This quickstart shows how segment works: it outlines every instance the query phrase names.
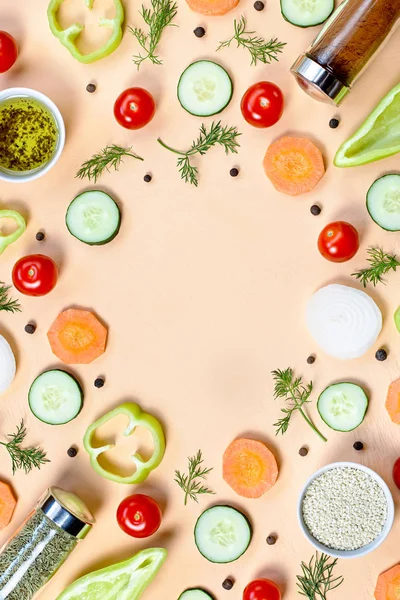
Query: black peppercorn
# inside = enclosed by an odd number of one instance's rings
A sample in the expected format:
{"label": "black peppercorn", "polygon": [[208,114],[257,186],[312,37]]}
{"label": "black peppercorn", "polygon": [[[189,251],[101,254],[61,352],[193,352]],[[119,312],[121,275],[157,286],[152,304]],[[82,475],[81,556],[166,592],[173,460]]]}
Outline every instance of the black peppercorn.
{"label": "black peppercorn", "polygon": [[362,442],[358,441],[357,441],[353,444],[353,448],[357,451],[359,451],[363,450],[364,446]]}
{"label": "black peppercorn", "polygon": [[94,382],[94,386],[97,388],[102,388],[104,386],[105,382],[105,381],[102,377],[98,377]]}
{"label": "black peppercorn", "polygon": [[338,119],[336,118],[332,118],[329,122],[329,126],[330,128],[335,129],[339,126],[340,123]]}
{"label": "black peppercorn", "polygon": [[76,447],[72,446],[67,451],[67,455],[71,458],[73,458],[77,456],[78,450],[77,451]]}
{"label": "black peppercorn", "polygon": [[233,177],[237,177],[239,173],[239,170],[236,168],[232,168],[230,171],[230,176]]}
{"label": "black peppercorn", "polygon": [[149,174],[146,174],[143,179],[144,179],[144,181],[148,183],[151,182],[152,178],[153,177]]}
{"label": "black peppercorn", "polygon": [[194,33],[196,37],[200,38],[204,36],[206,32],[204,28],[200,26],[194,29]]}
{"label": "black peppercorn", "polygon": [[311,365],[312,364],[314,364],[316,359],[314,355],[309,355],[307,359],[307,363]]}
{"label": "black peppercorn", "polygon": [[375,357],[378,361],[385,361],[387,358],[387,354],[386,350],[382,349],[380,349],[376,352]]}
{"label": "black peppercorn", "polygon": [[265,4],[260,0],[256,0],[253,5],[255,9],[255,10],[260,11],[264,10],[265,6]]}
{"label": "black peppercorn", "polygon": [[299,455],[303,457],[307,456],[309,451],[308,448],[304,447],[301,447],[299,451]]}
{"label": "black peppercorn", "polygon": [[268,545],[275,545],[277,539],[275,535],[269,535],[266,540]]}
{"label": "black peppercorn", "polygon": [[36,240],[39,241],[43,241],[45,238],[45,234],[43,232],[39,231],[36,235]]}
{"label": "black peppercorn", "polygon": [[91,83],[86,86],[86,88],[87,92],[92,93],[94,93],[96,90],[97,89],[95,84]]}
{"label": "black peppercorn", "polygon": [[311,214],[315,216],[317,216],[321,214],[322,209],[317,205],[312,205],[310,209]]}
{"label": "black peppercorn", "polygon": [[34,334],[36,330],[36,325],[32,323],[28,323],[24,328],[26,333],[30,334]]}
{"label": "black peppercorn", "polygon": [[229,578],[226,578],[222,584],[223,589],[227,590],[231,590],[233,588],[234,584],[233,580]]}

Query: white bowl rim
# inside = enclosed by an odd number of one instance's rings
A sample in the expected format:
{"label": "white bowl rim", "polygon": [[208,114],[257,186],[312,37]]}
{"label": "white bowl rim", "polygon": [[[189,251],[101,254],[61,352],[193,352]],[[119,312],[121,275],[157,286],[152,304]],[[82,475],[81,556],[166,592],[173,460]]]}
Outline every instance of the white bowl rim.
{"label": "white bowl rim", "polygon": [[[389,534],[393,526],[395,509],[392,495],[388,486],[381,476],[372,469],[361,464],[349,461],[341,461],[328,464],[322,467],[315,472],[308,478],[299,496],[297,506],[297,515],[299,523],[304,535],[313,546],[319,551],[335,558],[346,559],[362,557],[378,548],[385,540]],[[325,472],[337,468],[354,468],[368,473],[381,487],[385,495],[388,510],[387,519],[380,535],[367,545],[358,549],[347,551],[331,549],[318,541],[312,535],[304,522],[302,511],[302,505],[305,494],[311,482]]]}
{"label": "white bowl rim", "polygon": [[20,87],[14,87],[5,89],[0,91],[0,101],[16,96],[27,96],[40,101],[49,109],[57,123],[59,134],[58,144],[57,149],[50,161],[33,173],[31,174],[13,176],[0,170],[0,180],[15,183],[22,183],[34,180],[42,176],[50,170],[57,162],[63,150],[65,142],[65,124],[61,112],[53,101],[43,93],[30,88]]}

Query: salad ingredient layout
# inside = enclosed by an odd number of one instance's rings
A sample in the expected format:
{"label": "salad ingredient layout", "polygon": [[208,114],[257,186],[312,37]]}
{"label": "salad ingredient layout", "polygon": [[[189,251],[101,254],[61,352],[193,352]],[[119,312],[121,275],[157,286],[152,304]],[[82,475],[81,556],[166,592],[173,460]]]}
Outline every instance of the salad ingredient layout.
{"label": "salad ingredient layout", "polygon": [[[3,219],[12,219],[15,223],[17,225],[17,229],[13,232],[6,235],[2,233],[0,227],[0,256],[8,246],[18,240],[26,230],[26,222],[24,218],[21,214],[16,211],[12,210],[0,210],[0,221]],[[1,164],[1,158],[0,161]]]}
{"label": "salad ingredient layout", "polygon": [[126,600],[138,600],[157,575],[167,557],[167,550],[160,548],[151,548],[139,552],[130,559],[88,574],[77,580],[65,589],[62,594],[58,596],[57,600],[78,600],[84,598],[91,600],[116,600],[120,598]]}
{"label": "salad ingredient layout", "polygon": [[263,162],[264,169],[271,182],[278,191],[293,196],[301,195],[310,191],[314,188],[326,172],[322,155],[318,147],[310,140],[306,138],[284,136],[271,144],[266,153]]}
{"label": "salad ingredient layout", "polygon": [[194,532],[195,542],[200,553],[210,562],[224,564],[232,562],[236,560],[245,553],[249,546],[252,538],[252,529],[249,521],[245,515],[234,508],[230,506],[217,505],[208,509],[201,514],[197,521]]}
{"label": "salad ingredient layout", "polygon": [[217,51],[223,48],[229,48],[232,42],[236,42],[237,48],[241,47],[245,49],[250,53],[251,59],[251,66],[255,65],[259,62],[266,64],[270,63],[274,60],[279,61],[278,55],[282,52],[286,42],[281,42],[276,38],[272,38],[267,41],[263,38],[254,34],[257,32],[246,30],[246,19],[242,15],[239,20],[234,19],[234,34],[230,39],[220,42]]}
{"label": "salad ingredient layout", "polygon": [[89,364],[105,352],[108,332],[107,329],[91,311],[80,309],[68,309],[60,313],[48,331],[47,335],[53,354],[59,358],[64,364]]}
{"label": "salad ingredient layout", "polygon": [[14,512],[17,502],[13,491],[10,485],[5,482],[0,480],[0,530],[3,530],[10,522]]}
{"label": "salad ingredient layout", "polygon": [[180,595],[178,600],[213,600],[212,596],[203,590],[199,588],[193,588],[185,591]]}
{"label": "salad ingredient layout", "polygon": [[355,256],[359,248],[359,236],[355,227],[349,223],[342,221],[338,221],[326,225],[319,235],[318,242],[318,248],[322,256],[329,261],[339,263],[348,261]]}
{"label": "salad ingredient layout", "polygon": [[114,116],[118,123],[123,127],[130,130],[135,130],[140,129],[148,124],[154,116],[156,109],[156,105],[153,96],[146,89],[139,87],[133,87],[125,90],[119,95],[114,105]]}
{"label": "salad ingredient layout", "polygon": [[8,32],[4,31],[0,31],[0,73],[4,73],[8,71],[15,63],[17,59],[18,55],[18,47],[16,41]]}
{"label": "salad ingredient layout", "polygon": [[332,384],[324,390],[319,397],[317,405],[318,411],[324,422],[332,429],[337,431],[346,432],[351,431],[357,427],[363,422],[368,406],[368,397],[362,388],[355,384],[347,382]]}
{"label": "salad ingredient layout", "polygon": [[397,458],[395,462],[393,468],[392,474],[395,485],[400,489],[400,458]]}
{"label": "salad ingredient layout", "polygon": [[65,221],[68,229],[71,234],[80,241],[89,245],[103,245],[112,241],[119,232],[121,223],[121,215],[120,210],[116,202],[106,192],[99,190],[90,190],[80,194],[72,200],[67,210]]}
{"label": "salad ingredient layout", "polygon": [[56,369],[47,371],[38,376],[31,385],[28,395],[28,400],[30,409],[36,418],[49,425],[61,425],[69,422],[77,417],[81,410],[83,405],[83,394],[82,389],[78,381],[71,375],[64,371]]}
{"label": "salad ingredient layout", "polygon": [[396,565],[385,572],[380,574],[378,578],[374,594],[375,600],[396,600],[397,591],[399,587],[400,583],[400,565]]}
{"label": "salad ingredient layout", "polygon": [[0,311],[3,311],[12,313],[21,312],[21,307],[18,300],[10,298],[9,294],[11,287],[4,284],[6,283],[0,281]]}
{"label": "salad ingredient layout", "polygon": [[[165,449],[165,438],[163,429],[160,423],[153,415],[143,412],[137,404],[131,403],[124,403],[101,417],[89,426],[84,436],[84,446],[89,455],[91,465],[96,472],[103,477],[115,482],[129,484],[142,483],[154,469],[158,467],[164,457]],[[149,430],[152,436],[153,446],[153,451],[151,456],[146,461],[139,452],[129,455],[135,469],[132,474],[127,476],[119,475],[103,467],[99,461],[99,456],[115,447],[115,444],[109,443],[99,447],[95,441],[96,432],[101,426],[119,415],[122,415],[128,418],[128,423],[123,433],[125,437],[132,435],[137,427],[143,427]]]}
{"label": "salad ingredient layout", "polygon": [[4,336],[0,335],[0,394],[4,393],[10,386],[14,379],[16,372],[16,363],[13,351],[9,343]]}
{"label": "salad ingredient layout", "polygon": [[390,384],[387,395],[385,406],[388,413],[392,421],[397,424],[400,424],[400,379],[397,379]]}
{"label": "salad ingredient layout", "polygon": [[294,413],[298,411],[315,433],[326,443],[327,440],[311,421],[304,411],[304,405],[312,401],[309,399],[313,389],[312,381],[305,385],[301,377],[295,377],[292,367],[284,370],[278,369],[272,372],[274,383],[274,399],[281,398],[289,404],[280,410],[285,415],[273,425],[276,427],[276,435],[286,433]]}
{"label": "salad ingredient layout", "polygon": [[129,535],[135,538],[146,538],[155,534],[158,530],[161,524],[162,518],[162,514],[159,504],[152,498],[143,494],[134,494],[124,499],[120,504],[117,510],[117,521],[121,529]]}
{"label": "salad ingredient layout", "polygon": [[239,495],[246,498],[259,498],[272,488],[278,477],[278,466],[274,455],[263,442],[250,439],[240,438],[233,441],[226,450],[223,456],[223,478],[234,491]]}
{"label": "salad ingredient layout", "polygon": [[373,221],[383,229],[389,231],[400,231],[400,175],[396,174],[388,174],[377,179],[370,187],[367,194],[367,210]]}
{"label": "salad ingredient layout", "polygon": [[388,253],[379,248],[371,247],[367,249],[368,256],[367,260],[370,265],[369,267],[358,271],[351,275],[361,282],[364,288],[370,283],[375,287],[379,283],[387,284],[382,277],[391,271],[395,271],[400,265],[400,263],[397,259],[396,255]]}
{"label": "salad ingredient layout", "polygon": [[175,481],[185,493],[184,500],[184,505],[186,506],[189,499],[190,499],[198,503],[198,496],[206,494],[214,494],[216,493],[204,485],[203,482],[214,468],[208,468],[203,466],[203,459],[201,450],[199,450],[196,455],[188,458],[188,474],[186,475],[175,469]]}
{"label": "salad ingredient layout", "polygon": [[308,564],[301,562],[302,575],[297,575],[297,585],[300,591],[298,593],[310,600],[327,600],[327,594],[340,586],[344,580],[343,576],[338,576],[333,572],[337,564],[337,559],[333,559],[324,553],[320,554],[316,553],[310,560]]}
{"label": "salad ingredient layout", "polygon": [[334,467],[326,471],[314,479],[308,486],[302,501],[302,515],[306,526],[312,536],[320,543],[331,549],[346,551],[359,549],[373,542],[382,532],[388,516],[388,504],[382,487],[370,474],[358,468],[348,467]]}
{"label": "salad ingredient layout", "polygon": [[26,475],[34,468],[40,469],[43,464],[50,462],[50,460],[46,458],[46,454],[40,447],[31,447],[23,448],[22,445],[28,432],[22,420],[20,424],[16,429],[15,433],[8,434],[9,442],[0,442],[0,445],[4,447],[9,454],[12,464],[12,471],[13,476],[17,470],[23,470]]}
{"label": "salad ingredient layout", "polygon": [[362,291],[345,285],[331,284],[321,288],[312,296],[307,305],[306,314],[306,321],[309,332],[317,344],[329,355],[338,359],[343,360],[358,358],[364,355],[376,341],[382,329],[382,313],[372,298]]}
{"label": "salad ingredient layout", "polygon": [[221,16],[233,9],[238,5],[240,0],[186,0],[187,3],[192,10],[199,13],[204,15],[215,16]]}
{"label": "salad ingredient layout", "polygon": [[77,172],[76,177],[82,179],[86,178],[94,183],[98,180],[105,171],[110,172],[110,170],[118,171],[122,162],[125,157],[131,157],[143,161],[144,159],[133,152],[131,147],[122,147],[112,144],[113,145],[108,145],[82,164],[81,168]]}
{"label": "salad ingredient layout", "polygon": [[243,595],[243,600],[281,600],[281,594],[279,589],[277,585],[272,581],[268,579],[258,579],[248,584],[245,589]]}
{"label": "salad ingredient layout", "polygon": [[306,0],[302,0],[299,2],[296,0],[280,0],[281,12],[285,20],[294,25],[302,28],[311,27],[324,23],[334,11],[334,0],[317,0],[313,2],[309,2]]}
{"label": "salad ingredient layout", "polygon": [[58,277],[58,269],[56,264],[50,257],[39,254],[25,256],[18,260],[14,266],[12,273],[13,286],[21,293],[30,296],[38,297],[46,295],[52,291],[56,285]]}
{"label": "salad ingredient layout", "polygon": [[167,145],[158,137],[158,141],[162,147],[178,155],[177,164],[182,179],[187,183],[188,182],[196,187],[198,186],[198,168],[190,163],[190,158],[196,154],[203,155],[207,153],[213,146],[219,145],[223,147],[226,154],[237,154],[240,145],[237,139],[240,135],[236,127],[222,126],[220,121],[212,123],[208,131],[205,124],[201,125],[198,139],[193,141],[191,147],[185,152],[174,149]]}
{"label": "salad ingredient layout", "polygon": [[231,78],[225,69],[214,61],[206,60],[200,60],[191,64],[183,71],[178,82],[177,91],[178,100],[183,108],[189,113],[195,116],[211,116],[222,112],[228,105],[232,98],[233,90],[233,86]]}
{"label": "salad ingredient layout", "polygon": [[284,104],[284,97],[280,88],[272,82],[266,81],[261,81],[250,86],[243,96],[241,102],[241,111],[243,116],[248,123],[254,127],[263,128],[270,127],[277,123],[283,114]]}
{"label": "salad ingredient layout", "polygon": [[[83,63],[91,63],[106,57],[116,50],[120,44],[122,39],[122,26],[124,19],[124,9],[121,0],[113,0],[116,15],[112,18],[102,17],[99,20],[99,26],[109,28],[112,34],[104,45],[89,54],[83,54],[77,46],[78,38],[85,29],[85,25],[79,22],[75,22],[66,29],[62,29],[58,19],[58,12],[64,0],[50,0],[47,12],[49,25],[52,33],[58,38],[62,45],[66,47],[74,58]],[[92,10],[95,0],[85,0],[85,4],[88,10]]]}
{"label": "salad ingredient layout", "polygon": [[148,33],[144,32],[141,28],[135,27],[129,27],[128,29],[137,40],[139,44],[145,53],[144,56],[140,54],[134,56],[133,61],[137,66],[138,70],[143,62],[148,59],[154,64],[161,65],[162,61],[156,51],[164,29],[169,26],[174,25],[172,22],[176,15],[178,7],[177,3],[172,0],[151,0],[151,8],[146,8],[143,4],[140,13],[144,21],[148,27]]}

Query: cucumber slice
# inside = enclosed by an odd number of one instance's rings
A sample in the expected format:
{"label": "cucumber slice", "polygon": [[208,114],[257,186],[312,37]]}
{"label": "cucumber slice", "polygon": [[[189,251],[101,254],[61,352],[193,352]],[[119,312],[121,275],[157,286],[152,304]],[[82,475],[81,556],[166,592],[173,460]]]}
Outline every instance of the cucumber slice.
{"label": "cucumber slice", "polygon": [[114,239],[118,233],[120,228],[121,216],[120,211],[116,203],[109,195],[102,191],[96,190],[92,190],[81,193],[70,204],[67,210],[66,217],[66,224],[69,231],[74,237],[87,244],[92,245],[103,245]]}
{"label": "cucumber slice", "polygon": [[251,526],[247,518],[239,511],[229,506],[217,505],[203,512],[197,521],[194,532],[195,542],[200,553],[210,562],[223,564],[232,562],[236,560],[245,553],[251,541],[252,535],[252,531]]}
{"label": "cucumber slice", "polygon": [[372,219],[383,229],[390,231],[400,231],[400,175],[396,174],[389,174],[379,178],[372,184],[367,193],[367,209]]}
{"label": "cucumber slice", "polygon": [[344,382],[331,385],[324,390],[319,397],[317,405],[320,416],[331,429],[342,432],[347,432],[352,430],[359,426],[363,421],[368,407],[368,399],[366,394],[361,387],[352,383]]}
{"label": "cucumber slice", "polygon": [[43,422],[50,425],[58,425],[67,423],[75,418],[81,410],[83,401],[83,392],[78,382],[73,376],[66,372],[61,370],[49,370],[38,376],[31,385],[28,395],[29,406],[34,416]]}
{"label": "cucumber slice", "polygon": [[213,597],[209,594],[203,590],[199,588],[193,588],[185,591],[180,595],[178,600],[213,600]]}
{"label": "cucumber slice", "polygon": [[233,92],[233,85],[230,77],[224,68],[212,61],[206,60],[200,60],[189,65],[182,74],[178,82],[177,93],[179,102],[186,111],[195,116],[211,116],[220,113],[230,103]]}
{"label": "cucumber slice", "polygon": [[318,25],[324,23],[334,11],[334,0],[281,0],[281,12],[285,20],[296,26],[304,28]]}
{"label": "cucumber slice", "polygon": [[398,331],[400,332],[400,305],[395,312],[394,317],[395,324]]}

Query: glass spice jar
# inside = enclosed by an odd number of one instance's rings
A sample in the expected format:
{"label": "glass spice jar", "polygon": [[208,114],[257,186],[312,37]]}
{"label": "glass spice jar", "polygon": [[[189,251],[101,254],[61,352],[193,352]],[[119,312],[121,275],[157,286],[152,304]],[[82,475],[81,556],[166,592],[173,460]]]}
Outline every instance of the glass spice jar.
{"label": "glass spice jar", "polygon": [[291,69],[299,84],[309,95],[319,100],[332,103],[338,105],[349,91],[354,82],[385,42],[400,18],[400,0],[344,0],[329,19],[307,51],[297,59]]}
{"label": "glass spice jar", "polygon": [[39,502],[36,508],[0,551],[0,600],[30,600],[36,597],[37,593],[51,578],[68,557],[79,541],[86,536],[94,522],[94,518],[83,502],[76,496],[59,488],[52,487],[45,494]]}

